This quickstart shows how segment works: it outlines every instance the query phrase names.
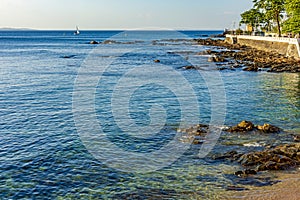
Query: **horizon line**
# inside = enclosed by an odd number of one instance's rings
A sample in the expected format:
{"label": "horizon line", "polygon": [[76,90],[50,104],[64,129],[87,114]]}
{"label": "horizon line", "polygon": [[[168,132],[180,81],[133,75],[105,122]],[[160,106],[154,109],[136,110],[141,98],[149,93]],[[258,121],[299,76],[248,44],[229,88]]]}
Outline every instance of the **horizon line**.
{"label": "horizon line", "polygon": [[[118,29],[114,28],[108,28],[90,29],[91,28],[85,29],[80,29],[80,31],[173,31],[171,30],[178,31],[224,31],[225,29],[226,28],[221,29],[217,28],[216,29],[204,28],[198,28],[200,29],[192,28],[179,28],[175,29],[165,28],[156,28],[158,27],[153,28],[149,28],[145,27],[144,29],[138,28],[122,28]],[[74,31],[74,29],[65,29],[55,28],[51,29],[49,28],[42,29],[32,28],[14,27],[0,27],[0,31],[3,30],[12,30],[19,31],[17,30],[24,31]]]}

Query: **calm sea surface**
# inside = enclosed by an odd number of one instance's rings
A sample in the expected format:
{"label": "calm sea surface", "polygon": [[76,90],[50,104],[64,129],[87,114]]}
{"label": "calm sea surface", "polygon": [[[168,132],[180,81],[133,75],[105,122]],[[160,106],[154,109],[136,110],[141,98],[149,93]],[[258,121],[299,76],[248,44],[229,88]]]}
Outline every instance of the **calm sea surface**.
{"label": "calm sea surface", "polygon": [[[238,165],[213,160],[210,155],[223,153],[235,149],[244,150],[259,149],[266,145],[281,143],[290,139],[284,134],[270,136],[266,135],[239,136],[223,133],[208,156],[199,159],[198,153],[201,149],[201,145],[191,145],[171,162],[167,161],[158,169],[145,173],[151,164],[147,163],[147,157],[172,141],[179,144],[183,143],[175,138],[177,127],[188,126],[198,123],[212,124],[212,119],[215,113],[225,117],[215,125],[232,125],[244,120],[250,120],[257,124],[270,123],[280,127],[289,132],[299,132],[300,124],[300,81],[299,74],[273,74],[262,71],[258,73],[245,72],[240,69],[219,71],[217,66],[208,62],[206,56],[196,54],[212,47],[199,46],[186,39],[206,37],[208,35],[221,33],[221,31],[128,31],[82,31],[80,35],[74,36],[72,31],[0,31],[0,199],[156,199],[160,198],[171,199],[222,199],[224,192],[229,185],[237,185],[230,174],[239,169]],[[107,142],[95,149],[92,137],[105,135]],[[200,70],[185,70],[181,67],[191,65],[198,66]],[[104,44],[95,45],[89,44],[90,40],[101,41],[110,40]],[[137,159],[131,154],[125,152],[135,153],[142,156]],[[92,149],[103,150],[95,153]]]}

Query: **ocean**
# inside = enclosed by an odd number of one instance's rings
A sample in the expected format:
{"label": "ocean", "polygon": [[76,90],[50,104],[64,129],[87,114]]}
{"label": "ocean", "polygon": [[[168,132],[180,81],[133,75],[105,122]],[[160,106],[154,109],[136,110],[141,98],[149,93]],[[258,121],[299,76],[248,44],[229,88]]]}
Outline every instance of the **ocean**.
{"label": "ocean", "polygon": [[[200,123],[218,127],[234,125],[243,120],[251,121],[257,124],[269,123],[278,126],[288,132],[299,132],[300,122],[300,81],[299,74],[282,73],[275,74],[264,71],[256,73],[243,71],[240,67],[229,70],[219,70],[221,66],[208,62],[208,57],[199,53],[212,48],[198,45],[190,39],[202,38],[223,33],[221,31],[81,31],[81,35],[73,35],[73,31],[0,31],[0,199],[221,199],[225,198],[227,186],[236,185],[242,187],[246,184],[240,182],[231,174],[242,168],[237,163],[214,161],[213,156],[237,149],[241,151],[260,150],[266,146],[284,143],[289,140],[287,134],[265,135],[267,134],[239,135],[216,131],[208,145],[181,142],[177,129],[184,128]],[[198,70],[186,70],[184,66],[197,66]],[[90,44],[92,40],[101,44]]]}

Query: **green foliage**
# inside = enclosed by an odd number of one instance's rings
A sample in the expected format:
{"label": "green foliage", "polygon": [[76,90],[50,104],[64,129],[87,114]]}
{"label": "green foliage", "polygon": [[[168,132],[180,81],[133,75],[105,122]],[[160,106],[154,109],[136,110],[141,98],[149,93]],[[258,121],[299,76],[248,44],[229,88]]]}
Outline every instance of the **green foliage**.
{"label": "green foliage", "polygon": [[280,37],[281,35],[281,23],[284,11],[285,11],[285,1],[287,0],[253,0],[254,6],[254,8],[261,10],[261,11],[264,15],[266,20],[270,22],[275,22],[277,26],[278,34]]}
{"label": "green foliage", "polygon": [[285,4],[287,14],[292,14],[296,13],[300,14],[299,11],[300,13],[300,0],[286,0],[286,6]]}
{"label": "green foliage", "polygon": [[[279,36],[281,36],[281,31],[289,33],[300,34],[300,0],[253,0],[253,8],[241,14],[242,19],[239,24],[248,24],[255,28],[259,26],[266,30],[277,31]],[[286,14],[287,18],[284,22],[283,20],[283,14]]]}
{"label": "green foliage", "polygon": [[242,20],[241,18],[240,24],[248,24],[255,28],[257,28],[260,24],[264,22],[264,18],[263,14],[256,9],[253,8],[241,14]]}
{"label": "green foliage", "polygon": [[288,17],[288,19],[284,22],[283,27],[283,31],[289,33],[299,34],[300,32],[300,0],[286,0],[286,10]]}

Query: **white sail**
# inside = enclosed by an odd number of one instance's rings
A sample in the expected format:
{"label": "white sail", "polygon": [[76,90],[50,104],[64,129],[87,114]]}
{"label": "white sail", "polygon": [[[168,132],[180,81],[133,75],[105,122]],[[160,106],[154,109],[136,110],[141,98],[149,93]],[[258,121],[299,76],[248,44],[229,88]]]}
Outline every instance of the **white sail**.
{"label": "white sail", "polygon": [[78,26],[76,26],[76,32],[75,30],[74,35],[79,35],[80,33]]}

